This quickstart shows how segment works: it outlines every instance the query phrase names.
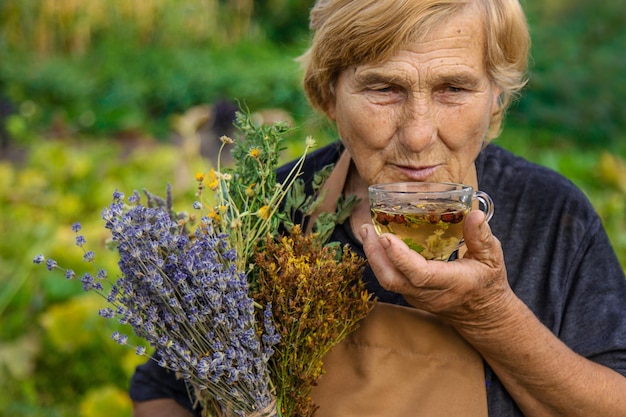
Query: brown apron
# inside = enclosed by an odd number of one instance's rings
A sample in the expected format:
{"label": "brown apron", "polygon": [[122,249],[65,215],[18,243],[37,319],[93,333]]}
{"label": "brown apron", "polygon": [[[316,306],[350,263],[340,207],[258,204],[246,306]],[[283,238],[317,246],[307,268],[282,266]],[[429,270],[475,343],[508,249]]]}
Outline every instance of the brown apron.
{"label": "brown apron", "polygon": [[[483,364],[482,358],[454,329],[431,314],[417,309],[381,303],[377,303],[371,313],[360,322],[359,328],[331,350],[324,362],[325,373],[312,393],[313,400],[319,407],[315,417],[488,417]],[[344,152],[327,182],[327,194],[321,211],[334,211],[334,202],[342,191],[350,164],[350,156]]]}

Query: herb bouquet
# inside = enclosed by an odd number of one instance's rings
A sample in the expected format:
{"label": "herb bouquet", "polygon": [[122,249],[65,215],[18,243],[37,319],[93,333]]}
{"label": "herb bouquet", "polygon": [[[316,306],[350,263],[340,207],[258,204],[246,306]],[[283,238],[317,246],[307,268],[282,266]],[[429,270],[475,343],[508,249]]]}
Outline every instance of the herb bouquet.
{"label": "herb bouquet", "polygon": [[[223,144],[233,143],[234,168],[223,170],[221,166],[196,176],[198,191],[192,214],[174,212],[170,187],[164,199],[147,192],[134,192],[127,198],[116,190],[111,204],[101,212],[106,228],[111,230],[111,245],[118,252],[121,276],[113,278],[96,266],[94,252],[88,250],[79,223],[73,224],[77,245],[83,249],[83,260],[94,265],[96,274],[80,274],[83,290],[100,293],[110,304],[99,314],[126,324],[154,350],[153,360],[183,379],[204,416],[265,416],[304,417],[313,415],[316,408],[310,397],[311,390],[323,373],[322,360],[326,353],[352,331],[372,307],[360,278],[364,262],[349,250],[326,242],[335,223],[345,220],[355,203],[354,199],[339,200],[337,212],[319,216],[312,233],[305,236],[291,216],[298,210],[304,219],[313,213],[324,197],[321,186],[330,172],[327,168],[315,176],[313,196],[305,196],[303,183],[299,176],[304,159],[315,142],[308,137],[303,155],[283,182],[277,183],[276,170],[286,124],[255,127],[247,114],[239,113],[235,124],[242,136],[237,142],[223,136]],[[69,280],[78,275],[39,254],[33,261],[46,264],[49,270],[61,269]],[[115,332],[112,337],[120,344],[128,344],[128,336]],[[138,355],[147,355],[147,346],[135,346]]]}

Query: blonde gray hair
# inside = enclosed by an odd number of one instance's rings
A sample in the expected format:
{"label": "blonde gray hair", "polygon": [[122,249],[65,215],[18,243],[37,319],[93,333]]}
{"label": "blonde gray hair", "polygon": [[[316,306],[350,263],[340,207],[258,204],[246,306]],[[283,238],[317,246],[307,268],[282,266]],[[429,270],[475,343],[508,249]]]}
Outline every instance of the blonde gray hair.
{"label": "blonde gray hair", "polygon": [[496,87],[501,88],[500,109],[492,118],[486,140],[491,140],[499,134],[504,114],[512,99],[525,86],[530,39],[526,18],[518,0],[317,0],[310,14],[310,26],[313,36],[310,48],[299,58],[304,70],[304,90],[313,107],[325,113],[334,97],[334,84],[342,71],[354,65],[383,62],[392,56],[405,45],[421,38],[446,18],[470,4],[478,4],[484,12],[486,43],[485,63],[489,76]]}

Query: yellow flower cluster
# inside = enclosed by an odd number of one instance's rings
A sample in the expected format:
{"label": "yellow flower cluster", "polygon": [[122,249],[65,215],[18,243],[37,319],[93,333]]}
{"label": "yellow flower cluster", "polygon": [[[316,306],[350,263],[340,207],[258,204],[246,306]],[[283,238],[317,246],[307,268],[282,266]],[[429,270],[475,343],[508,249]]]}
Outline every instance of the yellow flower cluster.
{"label": "yellow flower cluster", "polygon": [[359,320],[365,317],[371,309],[370,297],[360,278],[365,262],[346,247],[339,259],[336,250],[329,246],[322,246],[317,240],[315,234],[303,236],[300,227],[295,225],[290,236],[285,236],[276,241],[269,239],[264,251],[256,253],[255,261],[257,269],[258,285],[253,294],[256,301],[264,305],[271,302],[276,329],[281,338],[270,361],[272,369],[280,374],[274,376],[277,388],[284,391],[277,393],[279,398],[290,399],[281,405],[283,416],[311,417],[317,408],[310,397],[310,391],[323,373],[323,358],[331,348],[356,329]]}

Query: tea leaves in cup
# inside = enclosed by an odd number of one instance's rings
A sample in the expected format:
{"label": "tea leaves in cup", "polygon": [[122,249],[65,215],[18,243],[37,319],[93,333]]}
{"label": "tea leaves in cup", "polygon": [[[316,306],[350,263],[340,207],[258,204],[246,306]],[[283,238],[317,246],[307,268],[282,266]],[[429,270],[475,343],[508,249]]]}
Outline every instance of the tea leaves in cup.
{"label": "tea leaves in cup", "polygon": [[462,240],[464,223],[466,217],[471,208],[465,204],[455,200],[432,200],[427,202],[414,204],[410,203],[397,203],[381,201],[372,204],[371,209],[373,223],[378,233],[392,233],[398,236],[411,248],[429,260],[447,260],[458,247]]}

